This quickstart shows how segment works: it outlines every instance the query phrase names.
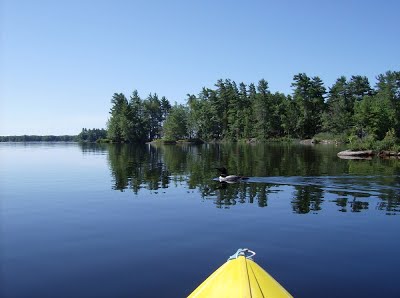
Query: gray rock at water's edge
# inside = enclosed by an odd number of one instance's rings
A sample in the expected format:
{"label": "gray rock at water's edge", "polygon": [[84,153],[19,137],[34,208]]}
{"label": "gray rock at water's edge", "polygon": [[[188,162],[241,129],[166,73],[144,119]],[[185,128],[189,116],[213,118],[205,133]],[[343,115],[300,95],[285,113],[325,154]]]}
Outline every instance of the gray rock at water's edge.
{"label": "gray rock at water's edge", "polygon": [[373,157],[371,156],[349,156],[342,155],[338,156],[340,159],[349,160],[372,160]]}
{"label": "gray rock at water's edge", "polygon": [[315,139],[303,139],[305,140],[300,140],[300,144],[306,145],[315,144],[317,143]]}
{"label": "gray rock at water's edge", "polygon": [[354,151],[351,150],[344,150],[346,151],[342,151],[338,153],[337,152],[337,156],[371,156],[375,154],[373,150]]}
{"label": "gray rock at water's edge", "polygon": [[392,151],[382,150],[384,151],[380,151],[378,154],[378,156],[383,157],[398,156],[400,153]]}

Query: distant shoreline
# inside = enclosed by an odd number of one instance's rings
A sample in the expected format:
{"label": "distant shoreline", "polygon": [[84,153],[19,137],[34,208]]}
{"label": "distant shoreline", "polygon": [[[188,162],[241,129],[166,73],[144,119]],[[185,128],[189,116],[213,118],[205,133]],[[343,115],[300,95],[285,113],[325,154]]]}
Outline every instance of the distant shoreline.
{"label": "distant shoreline", "polygon": [[21,135],[19,136],[16,135],[12,136],[0,136],[0,142],[52,142],[78,142],[78,135]]}

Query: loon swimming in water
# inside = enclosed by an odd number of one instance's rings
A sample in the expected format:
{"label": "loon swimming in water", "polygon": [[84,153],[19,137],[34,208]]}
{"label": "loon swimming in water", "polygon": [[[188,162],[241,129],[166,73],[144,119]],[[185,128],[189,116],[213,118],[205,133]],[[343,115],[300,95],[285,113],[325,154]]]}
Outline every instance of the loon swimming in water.
{"label": "loon swimming in water", "polygon": [[243,180],[249,179],[248,177],[233,175],[228,175],[227,170],[225,167],[220,167],[222,168],[215,168],[220,171],[219,181],[222,182],[237,182]]}

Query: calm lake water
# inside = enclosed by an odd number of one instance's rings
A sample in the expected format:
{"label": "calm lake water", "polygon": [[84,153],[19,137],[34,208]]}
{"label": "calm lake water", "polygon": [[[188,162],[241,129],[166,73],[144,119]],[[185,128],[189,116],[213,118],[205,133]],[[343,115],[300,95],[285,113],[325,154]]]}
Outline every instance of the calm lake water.
{"label": "calm lake water", "polygon": [[[265,269],[296,297],[399,297],[400,243],[400,160],[341,160],[336,155],[342,148],[331,146],[247,145],[159,146],[52,144],[4,144],[0,145],[1,253],[0,297],[185,297],[239,248],[246,247],[256,251],[255,261]],[[218,176],[215,167],[223,165],[233,173],[251,177],[246,183],[222,184],[214,180]]]}

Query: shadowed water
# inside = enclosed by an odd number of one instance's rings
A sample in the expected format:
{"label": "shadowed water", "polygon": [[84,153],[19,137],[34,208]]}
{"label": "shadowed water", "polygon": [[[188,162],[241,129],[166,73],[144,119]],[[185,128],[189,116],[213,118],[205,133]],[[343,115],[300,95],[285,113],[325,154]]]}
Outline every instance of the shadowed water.
{"label": "shadowed water", "polygon": [[[332,146],[253,145],[154,146],[53,144],[9,144],[0,144],[0,177],[2,234],[1,239],[1,292],[2,297],[184,297],[240,247],[249,247],[257,252],[255,260],[296,297],[351,297],[396,296],[396,278],[400,263],[397,259],[400,241],[397,235],[400,225],[400,159],[342,160],[335,155],[343,148]],[[250,177],[246,181],[232,184],[218,183],[216,167],[226,166],[230,173]]]}

